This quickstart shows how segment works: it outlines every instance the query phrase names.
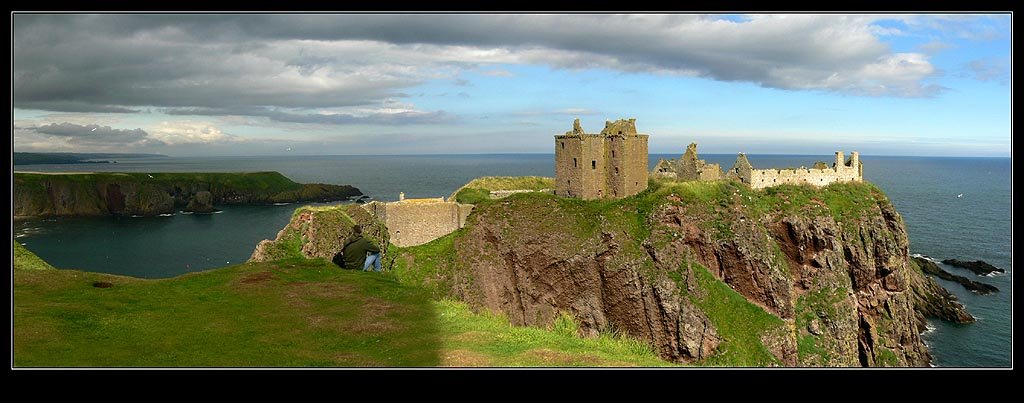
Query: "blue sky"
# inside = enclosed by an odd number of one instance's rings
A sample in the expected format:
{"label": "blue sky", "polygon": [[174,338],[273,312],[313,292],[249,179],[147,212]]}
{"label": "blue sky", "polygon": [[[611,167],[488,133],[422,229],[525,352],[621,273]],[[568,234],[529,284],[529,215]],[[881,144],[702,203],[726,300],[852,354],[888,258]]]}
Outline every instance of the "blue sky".
{"label": "blue sky", "polygon": [[1010,15],[584,15],[323,15],[307,16],[15,15],[14,151],[147,152],[179,155],[400,154],[524,152],[552,152],[552,136],[570,129],[573,118],[580,118],[585,131],[598,132],[606,120],[634,117],[640,131],[649,134],[651,153],[681,153],[689,142],[697,141],[702,153],[772,153],[829,155],[836,150],[857,150],[866,155],[999,156],[1010,155]]}

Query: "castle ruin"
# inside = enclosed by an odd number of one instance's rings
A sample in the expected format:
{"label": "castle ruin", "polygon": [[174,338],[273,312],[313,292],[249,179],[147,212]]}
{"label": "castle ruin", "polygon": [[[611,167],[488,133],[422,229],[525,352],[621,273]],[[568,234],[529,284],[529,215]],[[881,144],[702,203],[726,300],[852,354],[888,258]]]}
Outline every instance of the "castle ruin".
{"label": "castle ruin", "polygon": [[734,165],[726,175],[727,178],[737,179],[755,189],[760,189],[785,184],[807,184],[820,187],[837,182],[861,182],[863,178],[863,167],[859,160],[859,153],[854,150],[848,160],[844,160],[844,155],[843,151],[836,151],[835,160],[831,168],[823,163],[816,163],[813,168],[781,169],[754,169],[747,158],[743,153],[739,154]]}
{"label": "castle ruin", "polygon": [[718,164],[709,164],[697,157],[697,143],[691,143],[684,154],[677,160],[660,160],[650,174],[654,177],[665,178],[678,181],[710,181],[724,179],[735,179],[755,189],[759,189],[784,184],[807,184],[820,187],[837,182],[859,182],[863,180],[863,167],[860,162],[858,152],[852,152],[849,160],[844,160],[844,154],[840,151],[835,153],[835,163],[830,167],[823,162],[816,162],[812,168],[774,169],[754,169],[745,155],[740,152],[734,165],[728,172],[723,174]]}
{"label": "castle ruin", "polygon": [[719,164],[709,164],[702,160],[697,158],[697,147],[696,143],[690,143],[684,154],[678,159],[671,159],[669,160],[661,159],[651,172],[652,176],[666,178],[681,181],[707,181],[723,179],[724,175]]}
{"label": "castle ruin", "polygon": [[605,128],[598,134],[585,133],[576,118],[572,130],[562,135],[555,135],[555,147],[556,195],[586,199],[621,198],[638,193],[646,189],[648,184],[648,135],[636,133],[635,119],[606,121]]}

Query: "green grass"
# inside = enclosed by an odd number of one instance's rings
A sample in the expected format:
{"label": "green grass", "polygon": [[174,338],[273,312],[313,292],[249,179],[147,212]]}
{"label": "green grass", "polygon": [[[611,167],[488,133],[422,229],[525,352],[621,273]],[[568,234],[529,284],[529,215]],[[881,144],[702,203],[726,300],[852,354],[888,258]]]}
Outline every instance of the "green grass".
{"label": "green grass", "polygon": [[[14,366],[19,367],[46,367],[335,366],[351,367],[398,366],[667,366],[641,342],[612,334],[588,340],[575,336],[575,322],[565,316],[551,329],[512,327],[504,316],[472,313],[464,303],[432,299],[427,289],[402,284],[391,274],[341,270],[323,259],[293,259],[238,265],[166,279],[148,280],[97,273],[52,269],[30,252],[16,244],[14,270]],[[111,289],[92,286],[99,281],[113,283]]]}
{"label": "green grass", "polygon": [[697,363],[704,366],[777,366],[781,364],[762,343],[761,336],[768,332],[777,331],[786,326],[782,320],[749,301],[724,283],[714,278],[708,270],[699,264],[693,263],[690,268],[694,271],[698,284],[702,289],[701,296],[690,295],[692,302],[702,309],[717,329],[722,341],[719,345],[715,354]]}
{"label": "green grass", "polygon": [[830,366],[833,357],[827,352],[831,349],[826,347],[835,341],[827,339],[824,335],[816,336],[805,329],[813,321],[818,320],[821,327],[826,326],[827,321],[834,320],[840,320],[845,313],[839,311],[837,305],[841,304],[847,297],[847,289],[834,287],[815,290],[799,297],[795,306],[796,316],[795,321],[798,332],[797,347],[798,357],[801,364],[809,366]]}
{"label": "green grass", "polygon": [[456,202],[466,204],[476,204],[485,203],[491,201],[489,190],[477,188],[462,188],[456,193],[455,200]]}
{"label": "green grass", "polygon": [[490,191],[505,190],[532,190],[536,191],[555,188],[554,178],[534,176],[506,177],[480,177],[472,180],[462,187],[454,192],[452,196],[457,202],[461,203],[474,204],[485,203],[491,200],[489,196]]}
{"label": "green grass", "polygon": [[442,298],[450,296],[453,287],[453,283],[457,276],[456,269],[456,252],[454,246],[454,239],[463,234],[464,230],[459,230],[422,245],[403,248],[391,245],[385,264],[401,283],[415,285],[429,290],[435,298]]}
{"label": "green grass", "polygon": [[46,262],[17,242],[13,242],[14,260],[20,269],[29,270],[41,270],[54,269],[50,264]]}
{"label": "green grass", "polygon": [[444,299],[435,303],[441,318],[441,327],[451,333],[451,337],[445,337],[443,343],[448,365],[457,366],[505,366],[528,367],[561,366],[641,366],[648,367],[671,366],[675,364],[660,360],[647,344],[625,336],[607,333],[593,338],[582,338],[577,336],[578,324],[569,314],[561,314],[549,329],[512,326],[505,316],[488,313],[474,315],[464,303],[449,299]]}

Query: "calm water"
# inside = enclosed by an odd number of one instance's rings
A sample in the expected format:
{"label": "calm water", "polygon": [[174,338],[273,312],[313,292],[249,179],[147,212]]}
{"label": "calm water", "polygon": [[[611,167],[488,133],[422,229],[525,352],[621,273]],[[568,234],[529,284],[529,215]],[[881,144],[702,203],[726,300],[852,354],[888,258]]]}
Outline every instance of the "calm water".
{"label": "calm water", "polygon": [[[934,330],[924,335],[939,367],[987,367],[1011,365],[1012,271],[1011,234],[1011,164],[1009,158],[863,157],[865,178],[885,191],[905,220],[913,252],[937,258],[982,259],[1008,271],[1004,276],[976,278],[1000,288],[1001,292],[979,297],[956,284],[937,280],[957,296],[979,320],[976,324],[960,326],[931,320]],[[55,266],[152,278],[168,277],[245,261],[260,240],[271,238],[286,224],[296,205],[279,206],[222,206],[222,214],[140,218],[79,218],[19,221],[13,226],[16,240]],[[554,175],[553,156],[544,154],[511,155],[246,157],[125,159],[116,164],[45,165],[15,166],[18,171],[226,172],[241,171],[278,171],[298,182],[316,182],[353,185],[378,200],[397,200],[399,191],[410,197],[444,197],[477,176]],[[831,164],[832,156],[750,156],[754,167],[811,166],[817,159]],[[735,155],[701,155],[706,160],[730,168]],[[973,272],[952,267],[943,267],[956,274],[975,279]],[[659,158],[679,155],[650,155],[651,168]]]}

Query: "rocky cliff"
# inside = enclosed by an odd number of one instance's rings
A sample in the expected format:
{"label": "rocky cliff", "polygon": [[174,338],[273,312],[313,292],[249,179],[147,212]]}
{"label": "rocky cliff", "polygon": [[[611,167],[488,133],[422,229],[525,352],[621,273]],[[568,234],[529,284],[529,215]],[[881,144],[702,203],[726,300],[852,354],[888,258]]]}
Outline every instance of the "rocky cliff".
{"label": "rocky cliff", "polygon": [[310,258],[324,258],[329,260],[342,248],[344,240],[351,234],[353,225],[358,223],[363,227],[363,235],[381,247],[382,255],[386,255],[389,242],[389,235],[386,227],[360,206],[352,204],[338,206],[316,207],[302,207],[297,209],[288,225],[277,234],[274,240],[263,240],[258,244],[249,260],[255,262],[276,260],[295,257]]}
{"label": "rocky cliff", "polygon": [[200,212],[211,211],[216,205],[231,204],[264,204],[284,202],[326,201],[341,200],[361,193],[358,189],[345,185],[313,184],[299,184],[276,172],[232,173],[110,173],[60,174],[14,173],[14,216],[58,216],[119,215],[154,215],[174,212],[177,207]]}
{"label": "rocky cliff", "polygon": [[869,183],[834,184],[820,189],[804,186],[781,186],[758,191],[730,181],[675,183],[652,180],[650,189],[635,196],[614,201],[584,201],[537,193],[513,195],[503,201],[480,201],[463,229],[425,245],[393,251],[395,273],[402,279],[433,287],[439,294],[463,299],[479,309],[502,312],[516,325],[549,326],[561,311],[571,313],[579,322],[582,333],[623,332],[650,342],[664,359],[707,365],[859,366],[927,366],[931,357],[920,337],[924,314],[962,322],[971,318],[956,301],[911,264],[903,221],[883,193]]}

